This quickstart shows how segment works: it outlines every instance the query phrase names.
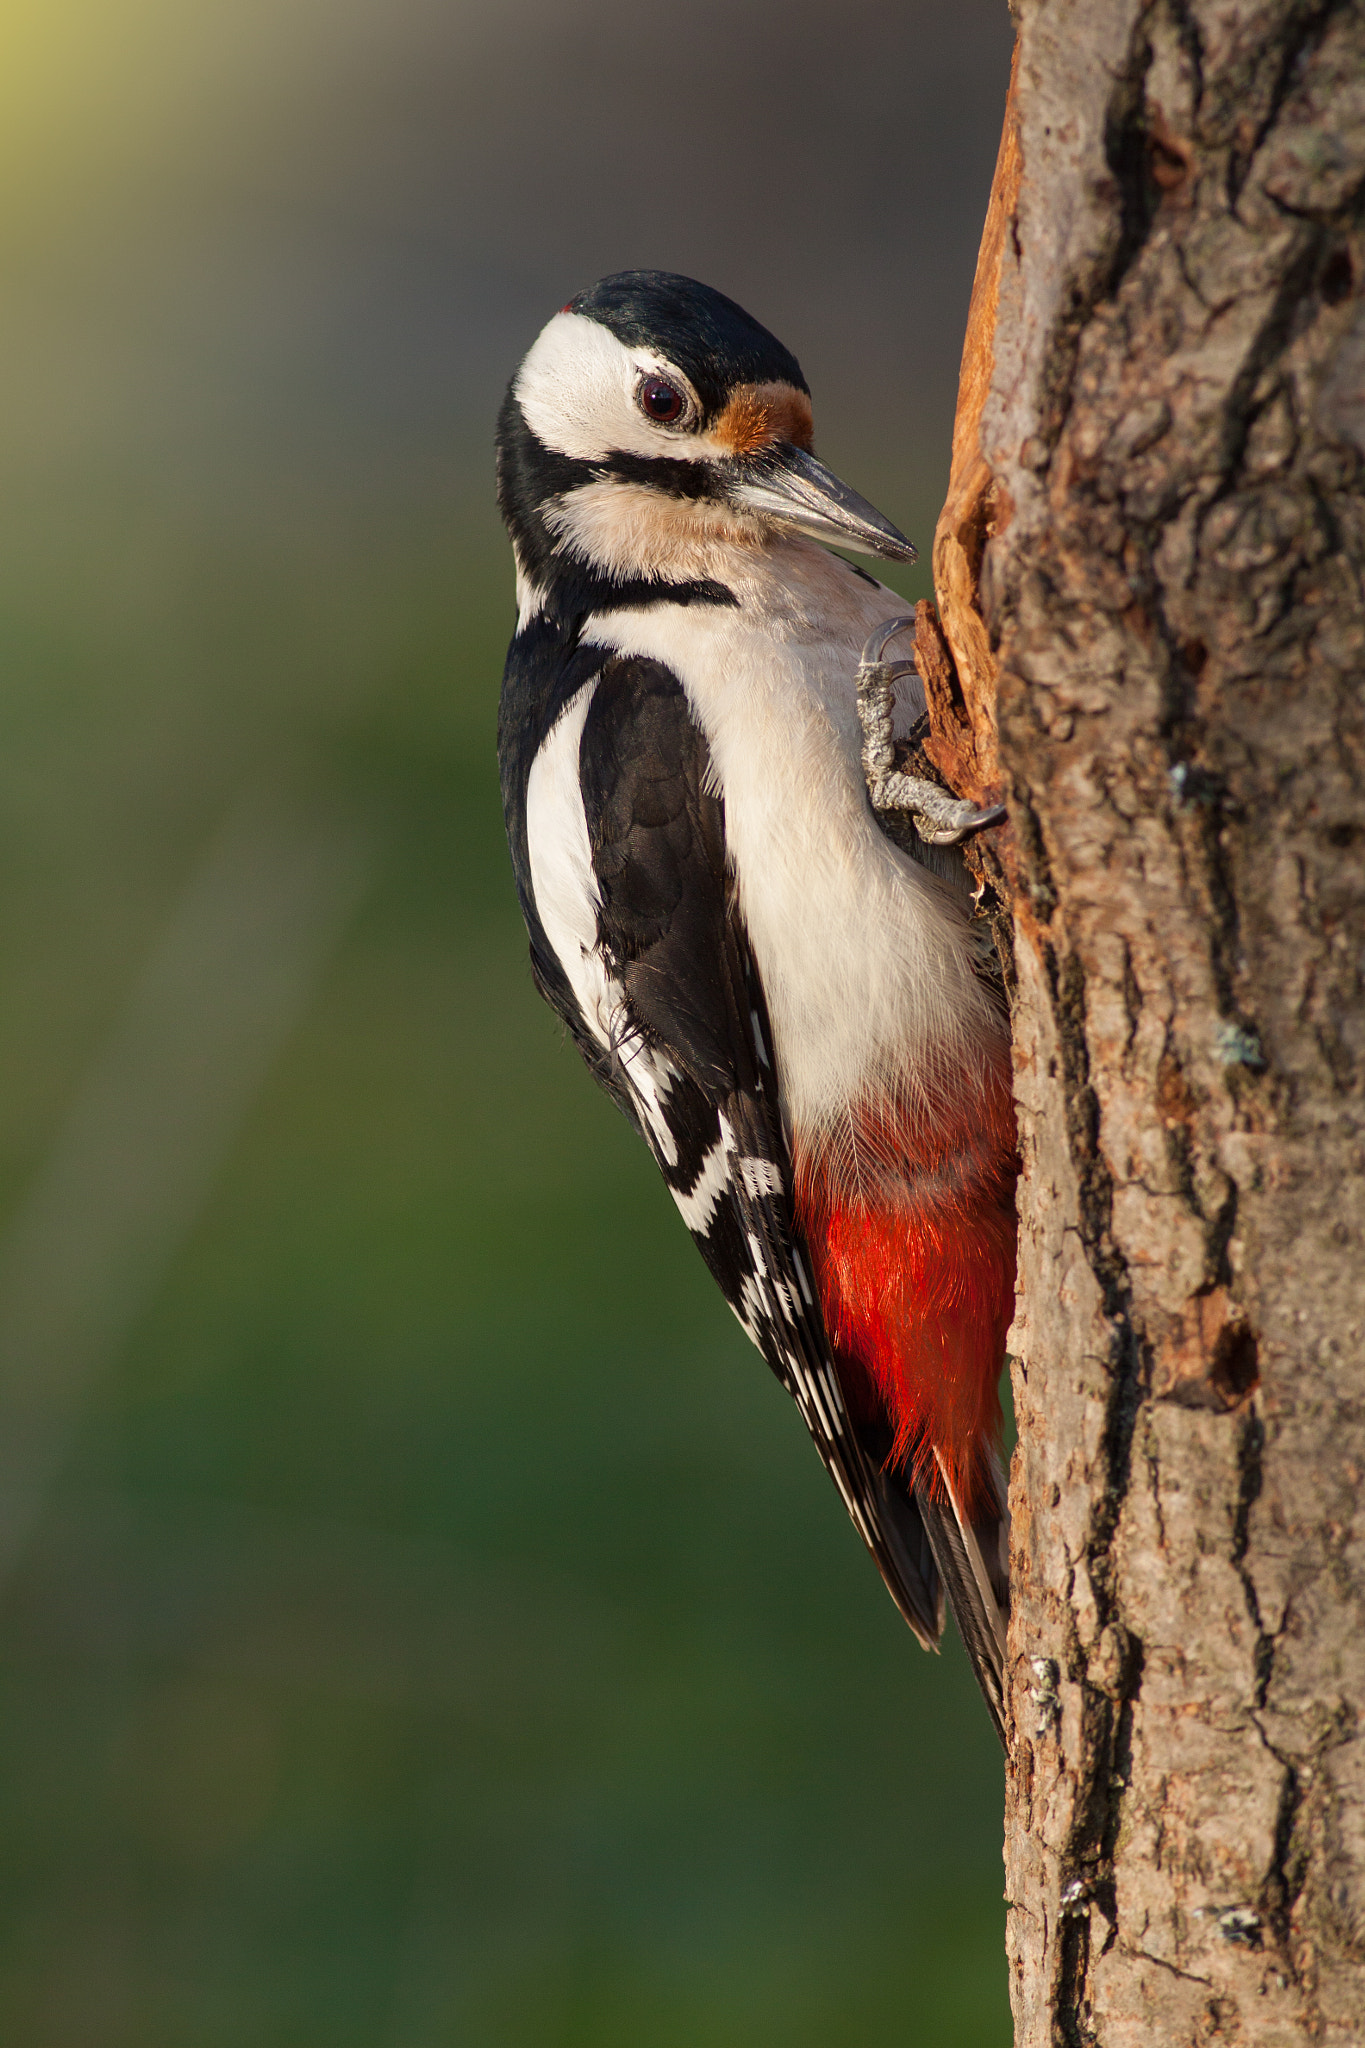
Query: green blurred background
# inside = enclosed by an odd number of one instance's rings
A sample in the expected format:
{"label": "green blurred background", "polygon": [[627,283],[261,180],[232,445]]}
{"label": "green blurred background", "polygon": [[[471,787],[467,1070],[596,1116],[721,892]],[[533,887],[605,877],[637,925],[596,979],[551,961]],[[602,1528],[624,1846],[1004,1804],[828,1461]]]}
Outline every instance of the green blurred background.
{"label": "green blurred background", "polygon": [[3,1000],[0,1004],[0,2040],[34,2048],[830,2048],[874,2042],[1000,2048],[1008,2040],[999,1849],[1001,1765],[956,1642],[925,1659],[896,1617],[789,1405],[725,1312],[636,1139],[595,1093],[532,990],[503,847],[491,745],[512,579],[491,502],[491,420],[503,380],[546,316],[595,274],[637,263],[685,269],[730,290],[797,350],[815,390],[821,453],[924,544],[944,487],[956,359],[1009,61],[1004,0],[580,7],[340,0],[9,0],[0,28],[0,813]]}

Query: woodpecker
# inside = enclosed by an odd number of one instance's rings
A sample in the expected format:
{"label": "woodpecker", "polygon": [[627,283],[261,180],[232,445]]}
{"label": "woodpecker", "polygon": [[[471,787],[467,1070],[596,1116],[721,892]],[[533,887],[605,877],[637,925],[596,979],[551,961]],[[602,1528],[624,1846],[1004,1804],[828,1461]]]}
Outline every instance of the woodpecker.
{"label": "woodpecker", "polygon": [[[1008,1598],[998,1385],[1013,1302],[1015,1138],[1006,1026],[959,850],[926,845],[917,858],[886,836],[869,801],[855,688],[859,654],[901,600],[827,544],[910,562],[911,543],[813,455],[811,396],[795,356],[720,292],[672,273],[631,271],[605,278],[569,301],[541,331],[508,388],[497,431],[498,498],[515,554],[518,618],[500,696],[499,755],[506,822],[535,981],[600,1083],[639,1131],[723,1296],[797,1407],[896,1604],[923,1646],[938,1647],[946,1594],[1002,1740],[1004,1629]],[[910,671],[896,692],[901,716],[923,713],[922,685]]]}

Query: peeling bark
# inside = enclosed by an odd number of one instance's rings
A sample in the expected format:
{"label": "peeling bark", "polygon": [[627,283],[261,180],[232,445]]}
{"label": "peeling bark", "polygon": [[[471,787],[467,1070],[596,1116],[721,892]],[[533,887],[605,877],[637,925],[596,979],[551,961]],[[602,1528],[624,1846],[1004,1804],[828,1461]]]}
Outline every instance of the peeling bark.
{"label": "peeling bark", "polygon": [[928,636],[934,761],[962,795],[1010,802],[988,866],[1013,916],[1014,1028],[1023,1159],[1017,1352],[1006,1873],[1017,2044],[1365,2042],[1365,996],[1365,8],[1299,0],[1019,0],[1016,69],[969,323],[950,488],[934,546],[943,646]]}

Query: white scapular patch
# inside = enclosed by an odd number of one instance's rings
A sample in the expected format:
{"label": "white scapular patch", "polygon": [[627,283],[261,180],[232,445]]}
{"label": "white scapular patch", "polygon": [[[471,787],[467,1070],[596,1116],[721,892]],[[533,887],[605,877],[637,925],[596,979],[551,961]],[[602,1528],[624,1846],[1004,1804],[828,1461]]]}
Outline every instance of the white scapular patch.
{"label": "white scapular patch", "polygon": [[[739,607],[661,605],[598,614],[585,623],[584,641],[658,659],[677,675],[710,746],[745,923],[765,992],[785,1113],[808,1145],[837,1137],[858,1102],[887,1097],[930,1112],[937,1094],[956,1096],[1004,1056],[1004,1025],[976,975],[966,887],[938,878],[892,844],[871,815],[862,770],[854,675],[863,641],[901,602],[859,578],[813,541],[792,535],[762,548],[728,548],[724,577]],[[923,708],[918,679],[909,675],[899,687],[909,707]]]}
{"label": "white scapular patch", "polygon": [[573,696],[540,746],[529,772],[526,800],[528,857],[537,912],[590,1030],[604,1046],[610,1045],[611,1019],[619,1004],[619,991],[608,974],[598,948],[597,919],[600,897],[593,868],[581,787],[579,761],[582,733],[599,681],[595,676]]}
{"label": "white scapular patch", "polygon": [[670,1191],[686,1226],[695,1234],[706,1234],[717,1206],[730,1181],[727,1140],[728,1134],[722,1123],[721,1135],[706,1155],[697,1179],[689,1191],[674,1189]]}
{"label": "white scapular patch", "polygon": [[[676,1142],[664,1108],[664,1103],[678,1071],[665,1055],[650,1050],[630,1028],[618,1026],[614,1049],[662,1163],[670,1167],[676,1165],[678,1156]],[[617,1014],[624,1025],[624,1004]]]}
{"label": "white scapular patch", "polygon": [[518,612],[518,632],[523,631],[529,623],[543,612],[547,599],[547,592],[526,574],[514,546],[515,578],[515,587]]}
{"label": "white scapular patch", "polygon": [[582,734],[599,679],[593,678],[571,699],[537,752],[527,782],[527,837],[532,889],[541,923],[566,976],[589,1030],[615,1057],[664,1165],[676,1165],[676,1145],[663,1104],[677,1072],[667,1057],[648,1048],[631,1027],[623,991],[609,971],[598,944],[597,916],[600,904],[582,796],[579,761]]}

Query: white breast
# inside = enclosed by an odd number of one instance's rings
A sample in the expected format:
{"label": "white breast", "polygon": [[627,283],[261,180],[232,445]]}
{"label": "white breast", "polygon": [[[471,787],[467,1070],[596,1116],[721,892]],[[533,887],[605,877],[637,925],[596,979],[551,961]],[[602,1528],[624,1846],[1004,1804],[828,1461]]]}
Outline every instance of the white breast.
{"label": "white breast", "polygon": [[843,1124],[851,1104],[886,1091],[926,1107],[958,1067],[976,1073],[1000,1052],[1001,1026],[973,970],[974,939],[955,894],[890,843],[871,815],[862,774],[854,676],[862,643],[901,601],[863,581],[816,544],[795,539],[762,552],[735,550],[724,577],[741,602],[739,608],[659,606],[600,615],[588,623],[584,638],[622,651],[657,657],[677,675],[708,739],[725,802],[727,838],[737,872],[739,899],[768,1001],[787,1114],[793,1126],[812,1139]]}

